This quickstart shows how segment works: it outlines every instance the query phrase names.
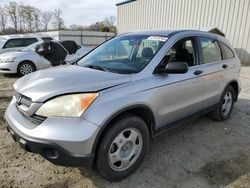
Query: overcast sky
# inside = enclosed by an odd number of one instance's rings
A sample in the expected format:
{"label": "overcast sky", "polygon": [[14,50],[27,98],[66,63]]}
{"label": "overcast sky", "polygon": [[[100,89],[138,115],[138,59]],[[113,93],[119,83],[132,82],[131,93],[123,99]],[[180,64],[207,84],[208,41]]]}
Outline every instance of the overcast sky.
{"label": "overcast sky", "polygon": [[[63,13],[62,15],[65,22],[66,26],[69,26],[73,24],[84,25],[88,25],[95,22],[103,20],[106,16],[116,16],[116,5],[115,7],[116,0],[20,0],[16,0],[16,2],[21,2],[24,4],[26,4],[34,6],[42,10],[46,10],[61,9]],[[2,5],[9,2],[14,0],[0,0],[0,5]]]}

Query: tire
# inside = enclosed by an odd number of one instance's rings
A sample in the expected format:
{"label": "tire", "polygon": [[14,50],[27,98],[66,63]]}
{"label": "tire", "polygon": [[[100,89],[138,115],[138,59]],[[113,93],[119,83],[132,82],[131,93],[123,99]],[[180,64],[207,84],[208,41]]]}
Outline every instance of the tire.
{"label": "tire", "polygon": [[21,63],[20,63],[17,68],[17,74],[20,76],[24,76],[37,70],[36,69],[36,68],[34,64],[30,62],[26,61]]}
{"label": "tire", "polygon": [[111,126],[104,134],[100,142],[97,152],[97,157],[95,163],[96,169],[101,176],[105,179],[109,181],[119,181],[132,174],[139,166],[143,159],[148,147],[149,143],[149,132],[148,128],[146,124],[140,117],[130,114],[125,114],[117,119]]}
{"label": "tire", "polygon": [[233,110],[234,104],[236,98],[236,94],[232,86],[230,85],[228,85],[223,92],[221,97],[219,105],[216,108],[211,114],[211,116],[214,120],[219,121],[224,121],[230,118]]}

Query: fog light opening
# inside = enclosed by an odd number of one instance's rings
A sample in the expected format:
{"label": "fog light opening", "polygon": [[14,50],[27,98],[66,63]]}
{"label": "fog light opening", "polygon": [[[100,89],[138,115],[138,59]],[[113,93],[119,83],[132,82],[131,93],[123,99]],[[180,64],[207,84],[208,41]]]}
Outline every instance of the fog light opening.
{"label": "fog light opening", "polygon": [[55,150],[51,148],[45,148],[43,152],[43,153],[45,157],[45,158],[52,159],[57,159],[58,157],[58,152]]}

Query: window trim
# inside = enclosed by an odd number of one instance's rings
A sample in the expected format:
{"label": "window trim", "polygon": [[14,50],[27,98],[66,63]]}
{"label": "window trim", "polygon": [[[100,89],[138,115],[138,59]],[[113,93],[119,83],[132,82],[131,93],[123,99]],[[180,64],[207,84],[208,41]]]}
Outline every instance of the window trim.
{"label": "window trim", "polygon": [[[3,49],[7,49],[16,48],[24,47],[23,46],[13,47],[9,47],[7,48],[6,46],[9,41],[13,40],[25,40],[25,38],[10,38],[12,39],[8,39],[3,46]],[[25,43],[24,41],[22,42]]]}
{"label": "window trim", "polygon": [[[35,41],[38,42],[39,40],[35,37],[29,37],[27,38],[11,38],[6,41],[2,48],[3,49],[19,48],[26,47],[30,45],[31,45],[31,44],[27,45],[26,46],[27,42],[26,44],[27,39],[34,39],[38,41]],[[20,46],[14,47],[9,47],[7,48],[6,46],[9,41],[11,41],[12,40],[23,40],[22,43],[24,45]],[[34,44],[35,42],[33,43],[32,44]]]}
{"label": "window trim", "polygon": [[187,35],[189,36],[184,36],[180,37],[174,41],[166,51],[164,55],[161,59],[159,63],[155,68],[153,72],[154,75],[155,73],[155,72],[160,65],[161,65],[163,60],[169,51],[175,44],[181,40],[186,39],[191,39],[194,46],[194,50],[195,56],[194,61],[195,61],[193,66],[189,67],[190,68],[195,67],[200,65],[200,58],[198,45],[197,36],[191,35]]}
{"label": "window trim", "polygon": [[[197,42],[199,47],[200,61],[200,65],[204,65],[214,63],[219,62],[224,60],[223,57],[221,46],[219,44],[220,41],[215,38],[208,36],[197,36]],[[214,61],[206,63],[204,63],[204,57],[202,49],[201,40],[201,38],[205,38],[209,39],[214,40],[216,41],[219,47],[221,56],[221,60]]]}

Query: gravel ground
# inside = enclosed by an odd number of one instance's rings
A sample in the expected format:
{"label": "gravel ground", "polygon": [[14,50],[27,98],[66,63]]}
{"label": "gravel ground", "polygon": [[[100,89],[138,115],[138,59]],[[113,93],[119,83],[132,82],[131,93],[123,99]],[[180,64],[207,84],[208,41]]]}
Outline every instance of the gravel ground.
{"label": "gravel ground", "polygon": [[[242,86],[242,90],[231,119],[223,123],[215,122],[207,117],[202,117],[187,123],[186,125],[176,130],[161,136],[151,142],[150,148],[142,164],[134,174],[122,181],[117,183],[110,183],[100,178],[96,173],[91,170],[82,168],[81,169],[56,166],[48,162],[38,155],[26,152],[19,148],[18,144],[13,141],[4,127],[2,119],[0,117],[0,187],[76,187],[139,187],[185,187],[189,188],[194,187],[226,187],[231,188],[250,187],[250,92],[250,67],[242,67],[241,76]],[[0,75],[0,116],[2,117],[4,111],[11,98],[12,90],[12,85],[17,78],[14,76],[6,76]]]}

